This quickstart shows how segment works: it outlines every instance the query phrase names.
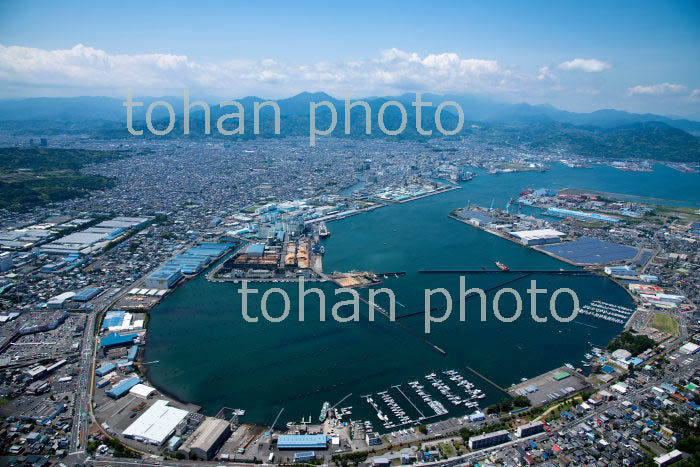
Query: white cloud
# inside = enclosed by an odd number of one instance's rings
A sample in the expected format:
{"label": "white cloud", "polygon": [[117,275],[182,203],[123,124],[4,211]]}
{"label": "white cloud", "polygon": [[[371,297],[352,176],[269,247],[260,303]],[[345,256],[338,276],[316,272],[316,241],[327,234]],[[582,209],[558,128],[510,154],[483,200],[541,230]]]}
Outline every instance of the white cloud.
{"label": "white cloud", "polygon": [[139,95],[147,93],[159,94],[187,87],[201,92],[229,96],[238,96],[262,93],[271,97],[307,90],[321,89],[341,96],[347,89],[353,94],[372,94],[427,90],[435,92],[496,92],[522,89],[533,77],[516,73],[494,60],[461,57],[455,53],[430,54],[425,56],[396,49],[385,50],[378,58],[349,62],[319,62],[293,66],[273,60],[232,60],[217,62],[200,62],[184,55],[160,54],[111,54],[105,51],[80,44],[68,50],[49,50],[17,46],[4,46],[0,44],[0,88],[4,88],[7,95],[52,94],[77,95],[85,94],[124,95],[126,91]]}
{"label": "white cloud", "polygon": [[558,68],[565,71],[572,71],[576,70],[591,73],[598,73],[613,67],[608,63],[597,59],[590,59],[576,58],[572,60],[563,62],[558,65]]}
{"label": "white cloud", "polygon": [[639,85],[627,89],[630,95],[639,95],[664,96],[683,93],[687,89],[684,85],[665,82],[660,84],[648,85],[649,86]]}
{"label": "white cloud", "polygon": [[700,88],[693,90],[690,95],[691,100],[700,100]]}
{"label": "white cloud", "polygon": [[537,77],[538,80],[543,81],[549,79],[556,79],[556,76],[551,72],[549,66],[545,66],[541,68]]}

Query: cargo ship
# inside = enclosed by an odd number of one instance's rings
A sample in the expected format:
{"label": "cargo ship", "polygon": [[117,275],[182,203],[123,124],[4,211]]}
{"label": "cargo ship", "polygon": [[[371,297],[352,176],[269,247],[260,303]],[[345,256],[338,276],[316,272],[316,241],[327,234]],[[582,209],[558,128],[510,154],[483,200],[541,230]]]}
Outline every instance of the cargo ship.
{"label": "cargo ship", "polygon": [[499,261],[496,261],[495,263],[498,268],[504,271],[508,271],[511,269],[506,265],[504,264]]}
{"label": "cargo ship", "polygon": [[324,422],[326,419],[330,406],[329,402],[324,402],[320,413],[319,420],[320,422]]}
{"label": "cargo ship", "polygon": [[327,227],[325,223],[322,222],[319,227],[319,237],[322,238],[326,238],[330,237],[330,232]]}

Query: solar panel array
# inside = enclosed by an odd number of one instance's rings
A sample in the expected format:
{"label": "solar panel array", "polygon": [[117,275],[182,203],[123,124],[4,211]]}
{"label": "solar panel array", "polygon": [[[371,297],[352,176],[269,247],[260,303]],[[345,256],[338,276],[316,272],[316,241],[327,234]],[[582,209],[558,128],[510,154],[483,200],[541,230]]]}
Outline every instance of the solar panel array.
{"label": "solar panel array", "polygon": [[574,262],[576,263],[595,264],[606,264],[617,261],[633,259],[637,254],[637,249],[629,246],[623,245],[588,237],[581,237],[580,239],[570,242],[540,246],[541,249]]}

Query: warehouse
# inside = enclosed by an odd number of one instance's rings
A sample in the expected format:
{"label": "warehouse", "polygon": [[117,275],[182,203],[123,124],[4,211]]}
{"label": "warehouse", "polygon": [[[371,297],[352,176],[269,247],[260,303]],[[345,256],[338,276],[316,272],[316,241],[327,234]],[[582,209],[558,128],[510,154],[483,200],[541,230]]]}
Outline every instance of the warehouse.
{"label": "warehouse", "polygon": [[110,390],[106,391],[106,395],[114,399],[117,399],[128,393],[130,389],[141,382],[140,378],[134,376],[134,377],[127,378],[114,385]]}
{"label": "warehouse", "polygon": [[124,430],[123,435],[128,438],[157,446],[161,446],[174,432],[177,426],[188,416],[188,411],[169,406],[167,400],[158,400],[145,412],[128,427]]}
{"label": "warehouse", "polygon": [[517,239],[525,245],[534,245],[558,243],[567,235],[566,234],[552,229],[537,229],[539,230],[520,231],[510,232],[511,236]]}
{"label": "warehouse", "polygon": [[65,292],[61,294],[56,296],[55,296],[48,300],[46,307],[59,309],[64,307],[66,303],[70,300],[75,296],[75,292]]}
{"label": "warehouse", "polygon": [[128,346],[132,345],[137,336],[136,334],[120,335],[116,333],[112,333],[100,339],[101,346],[104,350],[117,347],[121,347]]}
{"label": "warehouse", "polygon": [[99,294],[102,290],[99,288],[87,288],[75,294],[73,298],[74,301],[82,302],[86,302],[90,300]]}
{"label": "warehouse", "polygon": [[317,435],[280,435],[278,438],[277,445],[278,449],[282,450],[286,449],[291,450],[327,449],[329,438],[326,434],[319,434]]}
{"label": "warehouse", "polygon": [[255,243],[248,246],[247,251],[248,256],[253,257],[259,257],[263,256],[265,249],[265,245],[262,243]]}
{"label": "warehouse", "polygon": [[199,459],[207,460],[211,460],[219,449],[231,435],[231,429],[230,425],[227,421],[215,418],[207,417],[186,442],[183,448],[191,458],[195,457]]}
{"label": "warehouse", "polygon": [[123,321],[125,316],[125,311],[119,310],[113,310],[108,312],[107,312],[104,318],[101,330],[109,330],[114,331],[121,327]]}
{"label": "warehouse", "polygon": [[149,275],[145,281],[144,286],[148,288],[163,289],[171,288],[176,283],[184,276],[178,267],[170,266],[163,266]]}
{"label": "warehouse", "polygon": [[560,208],[550,207],[546,212],[546,214],[558,217],[566,218],[570,217],[590,221],[600,221],[612,223],[616,223],[619,222],[619,219],[614,217],[593,213],[584,212],[565,209]]}
{"label": "warehouse", "polygon": [[133,386],[129,391],[129,393],[135,396],[140,397],[146,399],[155,393],[155,389],[152,387],[140,383]]}
{"label": "warehouse", "polygon": [[106,375],[112,371],[116,370],[116,365],[113,363],[108,363],[101,366],[94,371],[96,375],[101,377]]}

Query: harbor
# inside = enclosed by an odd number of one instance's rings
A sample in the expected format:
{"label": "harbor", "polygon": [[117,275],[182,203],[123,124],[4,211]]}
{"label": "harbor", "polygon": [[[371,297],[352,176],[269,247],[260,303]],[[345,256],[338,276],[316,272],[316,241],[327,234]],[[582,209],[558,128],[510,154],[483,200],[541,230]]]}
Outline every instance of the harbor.
{"label": "harbor", "polygon": [[[369,394],[394,424],[402,423],[377,393],[386,391],[412,421],[433,416],[435,420],[468,414],[475,409],[453,403],[421,376],[433,373],[452,389],[450,394],[465,397],[441,371],[455,368],[484,391],[485,397],[476,401],[481,409],[503,398],[503,393],[465,368],[466,364],[503,389],[524,376],[543,373],[568,361],[577,362],[590,350],[589,340],[602,348],[623,328],[619,323],[582,316],[568,324],[520,322],[517,327],[499,326],[494,320],[457,325],[449,319],[428,336],[423,332],[423,291],[427,288],[445,287],[457,298],[457,271],[482,271],[484,265],[489,272],[468,274],[470,286],[483,288],[490,297],[500,287],[510,286],[523,293],[533,277],[546,288],[573,287],[584,305],[599,300],[631,308],[631,299],[625,290],[607,278],[587,272],[559,274],[559,269],[571,270],[570,266],[541,253],[476,229],[466,229],[445,215],[468,201],[464,198],[491,198],[494,188],[479,177],[468,182],[471,192],[453,190],[407,203],[395,203],[357,215],[325,222],[330,235],[317,241],[325,249],[321,264],[326,278],[313,284],[325,292],[327,309],[338,302],[333,292],[338,286],[331,277],[335,271],[370,271],[396,294],[397,322],[391,323],[381,311],[388,312],[388,300],[380,299],[376,304],[379,317],[374,323],[340,323],[310,319],[302,323],[274,324],[263,320],[254,324],[243,322],[238,308],[240,281],[210,282],[202,275],[182,284],[152,311],[145,361],[160,361],[149,369],[149,380],[158,387],[166,387],[180,400],[197,402],[205,413],[218,411],[221,406],[246,408],[243,421],[269,425],[283,406],[285,420],[308,419],[311,406],[316,420],[324,401],[338,401],[352,391],[352,395],[332,412],[344,412],[343,420],[371,420],[378,431],[386,431],[373,408],[360,397]],[[262,294],[270,287],[280,287],[290,295],[292,310],[298,307],[298,283],[272,280],[255,284]],[[417,381],[431,402],[424,401],[409,383]],[[389,359],[378,358],[390,349],[406,349]],[[314,313],[318,298],[309,296],[308,313]],[[499,187],[507,201],[514,190],[512,186]],[[367,287],[359,286],[360,299],[367,303]],[[249,314],[260,317],[260,310],[255,304]],[[496,332],[501,336],[498,342],[486,338]],[[509,267],[510,272],[497,268],[497,261]],[[187,350],[195,347],[203,350],[195,354]],[[536,174],[525,173],[511,176],[528,177]],[[266,384],[272,377],[281,384]],[[545,351],[552,348],[565,350],[555,353]],[[298,363],[288,366],[290,356]],[[234,377],[236,385],[224,383]],[[401,395],[402,391],[420,411]],[[538,358],[525,358],[523,351]],[[236,359],[225,358],[235,351]]]}

